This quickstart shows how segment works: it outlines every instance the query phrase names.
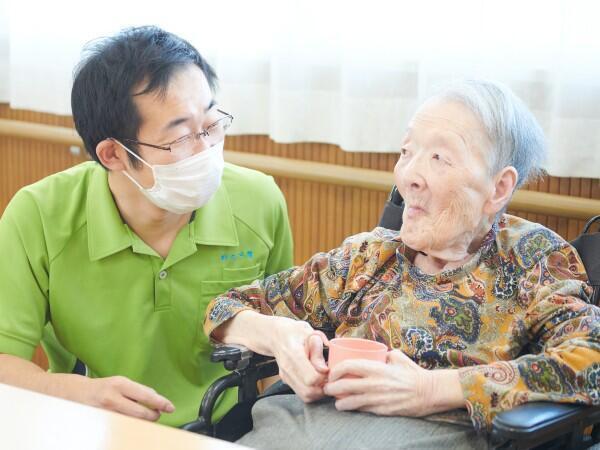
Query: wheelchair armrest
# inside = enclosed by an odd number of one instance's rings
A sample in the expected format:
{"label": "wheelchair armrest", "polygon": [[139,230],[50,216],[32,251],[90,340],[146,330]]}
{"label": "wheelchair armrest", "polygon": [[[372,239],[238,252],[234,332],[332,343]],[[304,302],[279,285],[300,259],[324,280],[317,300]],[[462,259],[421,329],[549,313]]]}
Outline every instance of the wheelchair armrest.
{"label": "wheelchair armrest", "polygon": [[235,344],[218,344],[213,350],[210,358],[212,362],[223,362],[225,368],[230,371],[239,370],[237,371],[242,371],[249,367],[250,364],[256,365],[262,362],[273,360],[273,357],[266,356],[255,353],[243,345]]}
{"label": "wheelchair armrest", "polygon": [[[223,362],[225,368],[230,371],[246,369],[250,364],[256,365],[265,362],[273,361],[273,357],[266,356],[255,353],[243,345],[235,344],[217,344],[210,355],[211,362]],[[315,329],[322,332],[330,339],[335,338],[335,329],[314,327]],[[327,358],[328,353],[328,349],[324,348],[324,357]]]}
{"label": "wheelchair armrest", "polygon": [[278,368],[274,358],[255,353],[243,345],[233,344],[219,344],[214,347],[210,357],[211,362],[216,363],[222,362],[225,368],[232,372],[219,378],[208,387],[202,399],[198,413],[199,418],[180,427],[188,431],[214,436],[216,431],[215,425],[212,421],[212,415],[217,401],[223,392],[230,388],[238,387],[238,402],[246,404],[249,409],[258,396],[257,381],[263,378],[269,377],[278,373]]}
{"label": "wheelchair armrest", "polygon": [[[217,401],[221,394],[228,388],[238,387],[238,401],[239,411],[249,410],[258,397],[257,381],[278,374],[279,370],[274,357],[257,354],[242,345],[234,344],[217,344],[213,350],[210,357],[211,362],[216,363],[222,362],[225,368],[231,372],[219,378],[209,386],[202,399],[197,419],[182,426],[186,430],[214,436],[218,427],[212,421],[212,414]],[[289,387],[280,383],[269,390],[268,395],[291,392]],[[323,332],[330,340],[336,334],[334,329],[314,327],[315,329]],[[244,434],[236,434],[239,430],[231,434],[240,437]],[[327,349],[324,349],[324,355],[327,355]]]}
{"label": "wheelchair armrest", "polygon": [[218,344],[213,350],[210,357],[211,362],[223,362],[226,369],[231,371],[243,369],[247,367],[251,358],[254,356],[254,352],[253,352],[244,346],[235,344]]}
{"label": "wheelchair armrest", "polygon": [[588,426],[600,422],[600,406],[590,406],[560,403],[540,402],[533,402],[521,405],[511,410],[500,413],[494,417],[492,425],[492,436],[494,441],[528,441],[540,444],[557,437],[574,433],[580,433],[580,436],[572,436],[571,442],[583,439],[583,430]]}

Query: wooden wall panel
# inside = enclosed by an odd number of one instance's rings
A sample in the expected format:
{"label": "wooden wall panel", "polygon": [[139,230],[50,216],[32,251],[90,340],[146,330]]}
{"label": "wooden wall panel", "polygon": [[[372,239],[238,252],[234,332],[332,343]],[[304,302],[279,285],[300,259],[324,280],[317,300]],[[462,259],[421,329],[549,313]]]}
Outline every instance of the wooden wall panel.
{"label": "wooden wall panel", "polygon": [[[376,225],[386,195],[378,192],[341,187],[335,187],[306,182],[297,182],[292,186],[283,184],[278,180],[287,198],[296,244],[296,259],[298,263],[305,260],[316,251],[332,248],[339,244],[344,237],[357,232],[367,230]],[[228,138],[226,147],[232,150],[243,151],[357,167],[389,171],[393,170],[398,154],[362,153],[344,152],[336,146],[316,143],[277,144],[265,136],[232,136]],[[548,176],[524,187],[529,190],[589,198],[600,199],[600,179],[552,177]],[[509,212],[543,224],[556,231],[567,239],[573,239],[581,230],[586,221],[513,211]],[[324,201],[329,198],[333,199],[335,212],[332,213]],[[333,219],[332,232],[327,231]],[[307,205],[311,205],[310,210],[306,210]],[[285,189],[294,190],[293,194]],[[326,246],[320,246],[324,242]]]}
{"label": "wooden wall panel", "polygon": [[[336,186],[287,178],[276,178],[286,197],[296,245],[295,259],[298,264],[317,251],[327,250],[336,246],[348,235],[373,228],[377,222],[387,194],[363,189]],[[73,156],[66,146],[5,137],[0,137],[0,213],[20,186],[31,183],[45,176],[85,160],[85,155]],[[314,143],[279,144],[264,136],[246,135],[227,137],[226,148],[232,150],[322,162],[348,166],[391,171],[397,159],[397,154],[346,152],[334,145]],[[546,177],[528,186],[531,190],[600,199],[600,179]],[[11,109],[5,104],[0,104],[0,117],[61,126],[72,126],[71,116],[60,116],[29,111]],[[584,222],[580,220],[509,211],[546,225],[569,240],[577,235]]]}
{"label": "wooden wall panel", "polygon": [[[300,264],[317,251],[326,251],[339,245],[346,236],[375,227],[387,194],[370,190],[311,182],[288,178],[275,178],[286,198],[295,242],[295,263]],[[10,199],[19,188],[85,160],[85,155],[73,156],[66,146],[0,136],[0,215]],[[279,144],[264,136],[247,136],[228,136],[225,147],[232,150],[322,162],[340,165],[388,171],[392,171],[398,154],[362,153],[345,152],[333,145],[314,143]],[[531,190],[600,199],[600,179],[546,177],[528,186]],[[0,118],[72,127],[72,117],[10,109],[7,104],[0,104]],[[510,211],[513,213],[541,223],[556,231],[567,239],[571,239],[578,234],[583,225],[584,221]],[[44,367],[48,367],[43,351],[37,350],[33,361]]]}

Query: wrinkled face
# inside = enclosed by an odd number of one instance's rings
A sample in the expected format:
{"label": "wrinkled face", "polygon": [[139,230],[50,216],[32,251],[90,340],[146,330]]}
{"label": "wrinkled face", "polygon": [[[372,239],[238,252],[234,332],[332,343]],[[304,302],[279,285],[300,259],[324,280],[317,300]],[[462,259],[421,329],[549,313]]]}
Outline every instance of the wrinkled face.
{"label": "wrinkled face", "polygon": [[426,103],[416,113],[409,124],[402,146],[401,154],[394,170],[395,183],[405,202],[400,236],[404,243],[413,249],[441,257],[448,257],[465,251],[474,238],[490,219],[484,213],[484,206],[493,191],[494,183],[490,176],[486,159],[491,145],[483,128],[476,116],[465,106],[457,102],[433,99]]}

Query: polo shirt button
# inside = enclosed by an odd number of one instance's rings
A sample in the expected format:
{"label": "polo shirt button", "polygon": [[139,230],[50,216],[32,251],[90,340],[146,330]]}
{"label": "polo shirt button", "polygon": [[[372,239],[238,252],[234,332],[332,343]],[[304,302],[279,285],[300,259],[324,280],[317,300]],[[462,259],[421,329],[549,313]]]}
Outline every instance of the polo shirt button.
{"label": "polo shirt button", "polygon": [[165,270],[159,272],[159,278],[162,280],[166,278],[168,274],[169,273]]}

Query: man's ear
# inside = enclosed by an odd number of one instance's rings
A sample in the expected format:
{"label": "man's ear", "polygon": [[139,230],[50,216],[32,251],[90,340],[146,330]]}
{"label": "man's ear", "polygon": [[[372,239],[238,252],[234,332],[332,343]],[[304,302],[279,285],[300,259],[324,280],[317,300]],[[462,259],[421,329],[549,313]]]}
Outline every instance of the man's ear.
{"label": "man's ear", "polygon": [[507,166],[500,171],[494,178],[494,186],[490,197],[486,203],[484,210],[486,214],[495,216],[497,214],[507,205],[511,198],[514,190],[518,181],[518,172],[513,166]]}
{"label": "man's ear", "polygon": [[112,171],[121,171],[128,168],[128,157],[126,152],[114,139],[105,139],[97,144],[96,149],[96,154],[100,162],[108,169]]}

